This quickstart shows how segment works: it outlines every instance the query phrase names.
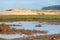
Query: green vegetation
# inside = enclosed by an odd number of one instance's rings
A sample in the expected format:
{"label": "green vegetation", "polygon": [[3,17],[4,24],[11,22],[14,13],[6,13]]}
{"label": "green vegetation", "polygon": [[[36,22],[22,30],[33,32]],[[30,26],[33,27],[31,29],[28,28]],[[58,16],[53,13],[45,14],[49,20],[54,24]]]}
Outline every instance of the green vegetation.
{"label": "green vegetation", "polygon": [[9,21],[59,21],[60,23],[60,15],[10,15],[8,16],[0,16],[0,21],[4,21],[2,22]]}
{"label": "green vegetation", "polygon": [[8,16],[0,16],[0,18],[39,18],[50,19],[60,19],[60,15],[10,15]]}

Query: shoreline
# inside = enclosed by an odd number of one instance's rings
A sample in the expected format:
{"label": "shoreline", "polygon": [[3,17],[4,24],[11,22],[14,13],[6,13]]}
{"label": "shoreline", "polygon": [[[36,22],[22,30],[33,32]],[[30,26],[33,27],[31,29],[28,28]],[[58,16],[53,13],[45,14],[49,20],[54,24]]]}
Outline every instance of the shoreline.
{"label": "shoreline", "polygon": [[60,22],[60,19],[50,19],[38,18],[2,18],[1,17],[0,22],[9,22],[20,21],[36,21],[45,22],[43,21],[50,22]]}
{"label": "shoreline", "polygon": [[43,35],[39,36],[33,37],[35,36],[33,36],[25,38],[18,38],[10,39],[0,38],[0,40],[51,40],[52,37],[56,39],[54,40],[60,40],[60,34],[53,34],[51,35],[47,35],[41,36]]}

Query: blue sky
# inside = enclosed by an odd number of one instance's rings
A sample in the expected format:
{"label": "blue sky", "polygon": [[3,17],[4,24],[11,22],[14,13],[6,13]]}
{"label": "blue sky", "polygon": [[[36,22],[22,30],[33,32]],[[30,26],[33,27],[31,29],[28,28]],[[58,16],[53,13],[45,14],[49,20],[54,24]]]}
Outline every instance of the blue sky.
{"label": "blue sky", "polygon": [[43,7],[54,5],[60,5],[60,0],[0,0],[0,10],[13,9],[17,8],[21,8],[32,9],[38,9],[39,10]]}

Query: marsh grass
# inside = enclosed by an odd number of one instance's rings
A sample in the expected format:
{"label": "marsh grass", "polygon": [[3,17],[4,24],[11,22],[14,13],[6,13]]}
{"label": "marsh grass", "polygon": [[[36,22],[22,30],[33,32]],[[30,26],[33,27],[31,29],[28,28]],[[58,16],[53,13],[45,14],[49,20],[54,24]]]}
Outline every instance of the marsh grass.
{"label": "marsh grass", "polygon": [[7,16],[0,16],[0,18],[39,18],[50,19],[60,19],[60,15],[9,15]]}

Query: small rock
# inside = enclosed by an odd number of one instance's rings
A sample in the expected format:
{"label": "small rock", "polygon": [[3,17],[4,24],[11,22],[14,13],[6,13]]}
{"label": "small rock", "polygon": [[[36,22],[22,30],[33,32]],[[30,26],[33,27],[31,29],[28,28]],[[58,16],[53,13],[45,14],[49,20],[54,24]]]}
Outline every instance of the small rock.
{"label": "small rock", "polygon": [[41,27],[43,25],[39,24],[37,25],[35,26],[37,27]]}

